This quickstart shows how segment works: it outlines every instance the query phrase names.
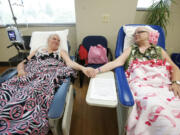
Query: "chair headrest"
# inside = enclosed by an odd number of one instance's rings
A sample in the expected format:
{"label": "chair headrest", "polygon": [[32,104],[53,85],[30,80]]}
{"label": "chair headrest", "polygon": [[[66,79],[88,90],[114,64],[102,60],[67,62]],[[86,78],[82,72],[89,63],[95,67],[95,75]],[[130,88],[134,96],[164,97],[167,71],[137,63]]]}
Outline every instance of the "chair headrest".
{"label": "chair headrest", "polygon": [[95,45],[100,44],[105,48],[107,48],[107,39],[103,36],[86,36],[83,40],[82,44],[87,50],[88,52],[91,45],[92,46],[97,46]]}

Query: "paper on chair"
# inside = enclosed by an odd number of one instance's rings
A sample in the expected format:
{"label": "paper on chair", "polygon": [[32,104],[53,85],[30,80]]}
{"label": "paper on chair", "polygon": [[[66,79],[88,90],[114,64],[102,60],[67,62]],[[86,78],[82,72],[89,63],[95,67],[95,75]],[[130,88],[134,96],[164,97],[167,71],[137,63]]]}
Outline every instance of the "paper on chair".
{"label": "paper on chair", "polygon": [[110,79],[106,78],[108,79],[98,78],[94,78],[92,81],[92,85],[90,86],[92,86],[90,94],[90,98],[103,100],[107,100],[116,101],[117,99],[115,84],[115,83],[114,79]]}

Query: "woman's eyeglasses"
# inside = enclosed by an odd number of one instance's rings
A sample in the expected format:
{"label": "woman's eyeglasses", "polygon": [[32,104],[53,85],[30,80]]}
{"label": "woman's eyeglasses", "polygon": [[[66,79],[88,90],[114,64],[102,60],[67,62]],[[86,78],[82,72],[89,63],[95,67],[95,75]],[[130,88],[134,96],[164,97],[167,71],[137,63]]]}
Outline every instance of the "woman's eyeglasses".
{"label": "woman's eyeglasses", "polygon": [[136,32],[135,32],[133,36],[138,35],[142,33],[148,32],[146,31],[138,31]]}

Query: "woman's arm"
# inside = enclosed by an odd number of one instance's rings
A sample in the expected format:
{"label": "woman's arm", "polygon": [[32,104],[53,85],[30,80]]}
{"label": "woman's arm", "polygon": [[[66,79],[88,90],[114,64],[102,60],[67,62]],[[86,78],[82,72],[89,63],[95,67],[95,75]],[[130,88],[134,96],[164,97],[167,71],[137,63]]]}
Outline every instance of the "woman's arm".
{"label": "woman's arm", "polygon": [[[23,60],[23,61],[19,63],[17,67],[18,74],[19,78],[21,76],[25,76],[26,74],[26,72],[24,70],[24,63],[26,60]],[[29,60],[34,56],[37,50],[33,51],[27,58],[27,60]]]}
{"label": "woman's arm", "polygon": [[81,70],[86,76],[90,77],[94,74],[95,70],[94,69],[89,67],[87,68],[71,60],[67,52],[63,50],[61,50],[60,56],[62,57],[65,62],[67,66],[69,66],[74,69],[77,70]]}
{"label": "woman's arm", "polygon": [[121,55],[116,59],[113,61],[109,62],[106,64],[97,69],[96,70],[96,74],[100,72],[104,72],[109,71],[117,67],[124,65],[127,59],[131,52],[131,47],[127,48],[122,54],[123,55]]}
{"label": "woman's arm", "polygon": [[[161,49],[162,51],[162,55],[163,59],[164,59],[168,60],[166,61],[169,62],[172,67],[171,80],[172,81],[180,81],[180,70],[179,69],[174,63],[168,55],[163,49]],[[175,83],[173,83],[170,88],[172,90],[173,90],[175,96],[179,96],[180,98],[180,85]]]}

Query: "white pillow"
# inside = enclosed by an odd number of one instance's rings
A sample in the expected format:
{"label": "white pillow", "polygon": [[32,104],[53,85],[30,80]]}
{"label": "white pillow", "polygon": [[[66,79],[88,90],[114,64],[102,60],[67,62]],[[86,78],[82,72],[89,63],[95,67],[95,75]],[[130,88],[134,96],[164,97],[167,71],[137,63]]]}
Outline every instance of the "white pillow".
{"label": "white pillow", "polygon": [[[139,26],[123,26],[123,29],[125,33],[124,45],[124,49],[128,48],[129,46],[134,44],[135,43],[134,40],[133,34],[134,34],[137,27],[141,27]],[[151,31],[157,31],[155,30],[151,27],[147,25],[143,26],[147,28]]]}
{"label": "white pillow", "polygon": [[35,50],[39,48],[40,47],[45,47],[49,44],[46,44],[49,42],[47,41],[49,36],[52,34],[58,34],[60,38],[60,45],[58,50],[60,51],[60,49],[66,50],[68,52],[67,38],[69,30],[67,28],[66,30],[58,31],[36,31],[32,33],[31,41],[30,42],[30,46],[31,48],[30,53]]}

